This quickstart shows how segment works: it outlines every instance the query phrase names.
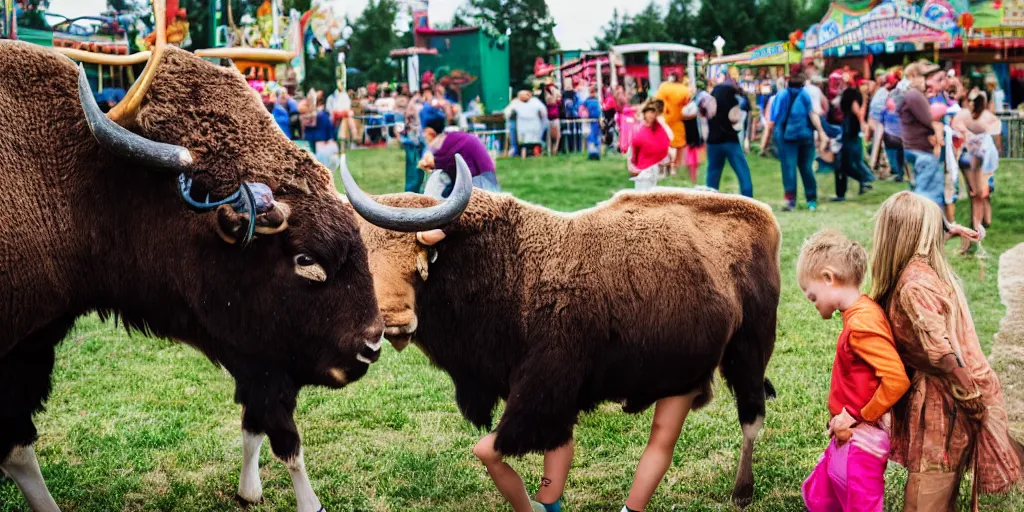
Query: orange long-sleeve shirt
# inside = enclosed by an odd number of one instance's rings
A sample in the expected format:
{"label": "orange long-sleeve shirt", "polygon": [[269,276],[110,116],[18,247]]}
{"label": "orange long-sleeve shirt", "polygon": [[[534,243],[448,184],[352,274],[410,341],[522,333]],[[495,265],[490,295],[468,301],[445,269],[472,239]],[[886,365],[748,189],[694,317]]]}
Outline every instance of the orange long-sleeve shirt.
{"label": "orange long-sleeve shirt", "polygon": [[910,384],[903,364],[897,352],[889,323],[882,309],[866,295],[862,295],[852,306],[842,312],[844,326],[837,345],[829,396],[829,410],[834,415],[839,414],[844,407],[855,419],[871,422],[876,421],[897,402],[909,388]]}

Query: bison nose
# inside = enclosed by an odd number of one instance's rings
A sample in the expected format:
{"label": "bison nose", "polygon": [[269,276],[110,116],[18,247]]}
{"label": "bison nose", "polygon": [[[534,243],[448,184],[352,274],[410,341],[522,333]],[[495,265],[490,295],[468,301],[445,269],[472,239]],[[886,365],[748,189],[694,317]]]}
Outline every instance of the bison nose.
{"label": "bison nose", "polygon": [[382,317],[377,317],[373,324],[363,332],[364,344],[356,358],[360,362],[364,363],[368,365],[377,361],[380,355],[380,349],[383,343],[384,323]]}
{"label": "bison nose", "polygon": [[362,334],[363,339],[370,343],[377,343],[383,336],[385,325],[384,319],[382,317],[378,316],[375,320]]}

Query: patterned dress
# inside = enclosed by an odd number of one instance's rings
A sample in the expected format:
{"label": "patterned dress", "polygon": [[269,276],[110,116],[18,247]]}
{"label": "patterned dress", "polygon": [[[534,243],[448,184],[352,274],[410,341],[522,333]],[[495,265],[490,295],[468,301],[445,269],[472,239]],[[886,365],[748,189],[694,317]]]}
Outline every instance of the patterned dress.
{"label": "patterned dress", "polygon": [[[970,312],[962,311],[953,316],[954,292],[922,258],[916,258],[904,269],[887,307],[897,349],[911,378],[911,389],[893,410],[891,457],[913,473],[960,473],[972,469],[976,471],[980,491],[986,493],[1004,493],[1022,477],[1021,463],[1009,432],[1008,417],[998,378],[991,368],[980,346]],[[949,385],[950,380],[940,368],[939,360],[950,353],[957,354],[981,392],[980,406],[985,411],[980,423],[971,419],[966,409],[953,398]]]}

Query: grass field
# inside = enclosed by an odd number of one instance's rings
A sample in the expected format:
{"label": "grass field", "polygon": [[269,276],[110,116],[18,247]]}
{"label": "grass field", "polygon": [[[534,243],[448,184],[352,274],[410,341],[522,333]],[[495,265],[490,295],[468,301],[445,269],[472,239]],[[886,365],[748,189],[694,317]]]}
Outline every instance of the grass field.
{"label": "grass field", "polygon": [[[165,341],[134,336],[90,316],[82,320],[59,349],[54,391],[46,411],[36,418],[42,436],[36,448],[51,491],[64,510],[238,510],[235,500],[241,454],[239,407],[232,403],[233,380],[194,350]],[[380,360],[363,380],[341,391],[305,390],[300,397],[297,416],[312,484],[329,511],[483,511],[508,509],[469,450],[481,435],[457,414],[450,380],[414,348],[399,354],[387,346]],[[782,270],[784,283],[776,348],[768,372],[780,396],[769,404],[765,425],[753,457],[756,487],[753,511],[802,511],[799,487],[825,447],[826,398],[834,345],[841,321],[822,321],[794,283],[794,265],[801,240],[822,227],[838,228],[867,245],[877,204],[902,186],[880,182],[874,192],[843,204],[822,203],[817,212],[777,213],[783,231]],[[730,495],[741,437],[732,398],[720,383],[713,403],[688,418],[673,463],[648,510],[731,510]],[[576,458],[564,498],[569,511],[619,511],[629,489],[632,473],[649,433],[650,414],[624,415],[617,405],[608,404],[583,418],[576,432]],[[629,185],[621,157],[609,157],[596,164],[577,157],[499,162],[499,178],[506,192],[562,211],[589,207]],[[996,218],[985,245],[989,253],[983,280],[979,278],[981,261],[952,256],[962,277],[986,351],[1003,315],[996,284],[998,254],[1024,239],[1024,180],[1021,163],[1006,163],[997,175]],[[350,152],[349,165],[365,189],[378,194],[402,189],[402,153],[391,150]],[[266,442],[260,459],[266,499],[254,511],[295,510],[288,471],[271,456]],[[756,196],[778,209],[782,196],[778,162],[751,158]],[[1024,510],[1024,494],[984,498],[983,511]],[[513,463],[533,491],[540,477],[540,457],[530,456]],[[0,511],[26,509],[14,483],[1,481]],[[890,469],[887,510],[900,510],[904,472]],[[822,198],[833,192],[831,175],[818,175]],[[727,169],[723,190],[736,192],[736,179]],[[967,202],[961,202],[961,222],[966,222]],[[668,183],[684,185],[685,177]]]}

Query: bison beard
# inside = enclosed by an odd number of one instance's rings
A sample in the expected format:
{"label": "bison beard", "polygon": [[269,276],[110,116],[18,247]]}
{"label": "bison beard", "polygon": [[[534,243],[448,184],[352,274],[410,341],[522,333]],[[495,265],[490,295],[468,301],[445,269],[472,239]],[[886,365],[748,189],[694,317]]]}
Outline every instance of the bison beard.
{"label": "bison beard", "polygon": [[[765,412],[764,401],[775,392],[764,376],[773,349],[780,288],[778,226],[767,206],[734,196],[669,192],[639,194],[623,193],[596,208],[574,214],[560,214],[501,195],[477,191],[460,219],[443,228],[445,238],[429,248],[438,251],[427,280],[420,280],[404,253],[422,249],[413,235],[382,230],[364,223],[360,228],[369,252],[379,302],[389,330],[410,306],[418,323],[414,339],[434,364],[448,373],[454,382],[457,404],[464,417],[478,427],[489,428],[499,398],[507,403],[497,427],[495,449],[508,456],[555,449],[570,440],[579,415],[606,401],[621,401],[626,412],[641,412],[660,398],[699,392],[694,404],[698,408],[710,401],[713,373],[718,367],[735,395],[744,437],[733,500],[740,505],[749,504],[753,491],[751,450]],[[401,207],[433,205],[434,200],[409,193],[377,197],[382,204]],[[411,287],[396,287],[397,275],[406,276]],[[393,292],[408,289],[415,297]]]}

